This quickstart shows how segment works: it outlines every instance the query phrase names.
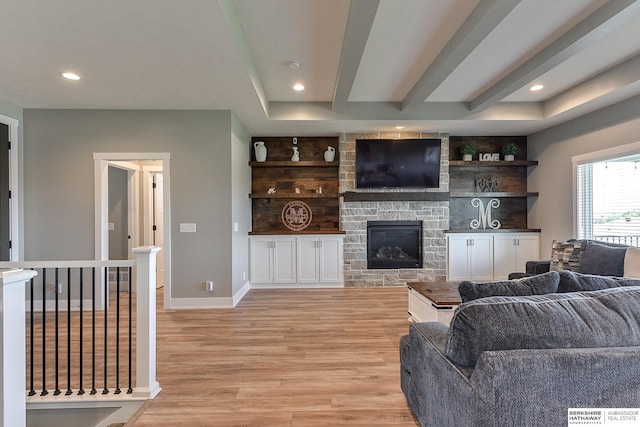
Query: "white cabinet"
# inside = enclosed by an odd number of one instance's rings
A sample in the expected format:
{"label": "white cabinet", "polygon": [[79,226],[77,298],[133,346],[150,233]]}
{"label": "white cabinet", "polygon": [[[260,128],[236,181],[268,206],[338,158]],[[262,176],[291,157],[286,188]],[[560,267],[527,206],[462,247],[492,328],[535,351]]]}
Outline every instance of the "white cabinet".
{"label": "white cabinet", "polygon": [[539,233],[464,233],[448,234],[447,239],[447,281],[473,280],[478,281],[486,281],[507,279],[508,275],[513,272],[524,272],[526,261],[539,259]]}
{"label": "white cabinet", "polygon": [[493,280],[493,239],[491,235],[481,234],[458,234],[448,236],[447,281],[478,280]]}
{"label": "white cabinet", "polygon": [[308,235],[299,237],[285,236],[251,236],[250,241],[250,252],[251,284],[253,288],[322,287],[343,287],[343,235]]}
{"label": "white cabinet", "polygon": [[287,237],[270,236],[266,238],[251,239],[250,253],[251,282],[258,284],[281,283],[295,283],[296,273],[296,261],[295,238]]}
{"label": "white cabinet", "polygon": [[530,260],[535,260],[539,259],[539,235],[523,233],[521,234],[516,234],[494,235],[494,280],[498,280],[507,279],[509,274],[513,272],[524,272],[526,262]]}

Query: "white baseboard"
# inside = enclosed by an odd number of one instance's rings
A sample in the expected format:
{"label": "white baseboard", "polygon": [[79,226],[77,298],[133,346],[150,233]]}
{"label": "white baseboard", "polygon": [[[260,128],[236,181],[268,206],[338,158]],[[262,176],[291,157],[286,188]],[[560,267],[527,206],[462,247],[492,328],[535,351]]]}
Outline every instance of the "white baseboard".
{"label": "white baseboard", "polygon": [[233,295],[233,307],[236,307],[239,302],[243,299],[246,294],[250,291],[251,287],[249,282],[246,282],[240,290]]}
{"label": "white baseboard", "polygon": [[306,283],[302,284],[298,283],[257,283],[259,284],[251,283],[251,289],[306,289],[337,288],[343,288],[345,283]]}
{"label": "white baseboard", "polygon": [[230,297],[213,297],[211,298],[172,298],[171,301],[170,307],[177,310],[182,309],[194,309],[217,308],[233,308],[233,299]]}

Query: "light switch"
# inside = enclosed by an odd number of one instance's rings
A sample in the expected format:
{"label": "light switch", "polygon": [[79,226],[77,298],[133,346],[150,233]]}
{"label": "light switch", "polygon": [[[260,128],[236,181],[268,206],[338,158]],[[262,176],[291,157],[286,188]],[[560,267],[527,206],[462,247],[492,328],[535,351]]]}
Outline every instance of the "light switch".
{"label": "light switch", "polygon": [[114,231],[115,229],[115,224],[111,222],[109,223],[108,224],[108,230],[110,231]]}
{"label": "light switch", "polygon": [[179,231],[182,233],[183,232],[191,232],[195,233],[196,231],[196,224],[194,223],[180,223],[179,227]]}
{"label": "light switch", "polygon": [[239,224],[236,222],[235,222],[233,227],[235,232],[239,231]]}

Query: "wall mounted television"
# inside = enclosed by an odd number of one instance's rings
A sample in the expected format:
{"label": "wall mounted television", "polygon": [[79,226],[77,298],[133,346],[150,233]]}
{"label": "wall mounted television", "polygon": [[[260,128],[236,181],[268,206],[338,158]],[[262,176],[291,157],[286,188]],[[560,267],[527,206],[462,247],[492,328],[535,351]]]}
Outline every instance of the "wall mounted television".
{"label": "wall mounted television", "polygon": [[356,188],[439,188],[440,175],[441,139],[356,139]]}

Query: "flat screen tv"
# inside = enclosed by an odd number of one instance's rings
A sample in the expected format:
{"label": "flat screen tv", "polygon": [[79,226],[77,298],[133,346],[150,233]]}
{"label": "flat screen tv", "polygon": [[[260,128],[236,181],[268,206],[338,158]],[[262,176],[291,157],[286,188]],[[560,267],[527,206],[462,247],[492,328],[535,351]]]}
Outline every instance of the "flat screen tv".
{"label": "flat screen tv", "polygon": [[356,139],[356,188],[439,188],[441,139]]}

